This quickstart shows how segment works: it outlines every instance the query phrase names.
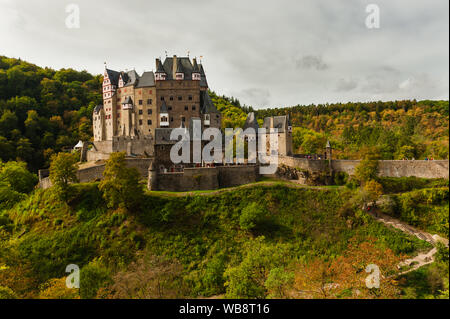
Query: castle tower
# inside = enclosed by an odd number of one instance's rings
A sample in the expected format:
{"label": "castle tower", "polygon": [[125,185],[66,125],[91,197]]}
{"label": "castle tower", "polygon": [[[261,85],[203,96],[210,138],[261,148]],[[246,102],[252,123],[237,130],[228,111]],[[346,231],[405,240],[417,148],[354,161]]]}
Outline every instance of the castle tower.
{"label": "castle tower", "polygon": [[148,169],[148,185],[147,185],[149,190],[157,190],[157,183],[158,173],[156,169],[156,167],[154,163],[154,160],[152,160]]}
{"label": "castle tower", "polygon": [[331,160],[332,158],[332,149],[331,144],[329,140],[327,140],[326,146],[326,150],[325,155],[326,159]]}
{"label": "castle tower", "polygon": [[128,96],[122,104],[122,124],[123,136],[134,136],[135,129],[134,126],[135,118],[134,120],[133,104],[133,100]]}

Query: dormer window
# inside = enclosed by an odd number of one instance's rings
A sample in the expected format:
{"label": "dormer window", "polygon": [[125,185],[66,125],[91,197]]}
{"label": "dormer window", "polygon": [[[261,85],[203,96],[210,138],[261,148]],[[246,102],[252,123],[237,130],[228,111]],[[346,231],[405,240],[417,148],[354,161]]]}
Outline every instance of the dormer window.
{"label": "dormer window", "polygon": [[156,73],[155,76],[155,78],[157,81],[162,80],[166,80],[166,74],[164,73]]}
{"label": "dormer window", "polygon": [[192,73],[192,80],[199,80],[197,81],[201,80],[201,74],[199,73]]}
{"label": "dormer window", "polygon": [[184,78],[184,73],[176,73],[176,80],[183,80]]}

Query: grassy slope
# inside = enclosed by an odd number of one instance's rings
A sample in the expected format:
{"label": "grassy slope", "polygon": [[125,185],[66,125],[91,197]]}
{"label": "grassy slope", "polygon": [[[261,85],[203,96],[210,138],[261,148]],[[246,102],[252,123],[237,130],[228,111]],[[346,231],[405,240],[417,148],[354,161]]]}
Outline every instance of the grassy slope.
{"label": "grassy slope", "polygon": [[[225,292],[223,285],[207,290],[201,282],[202,275],[214,256],[221,254],[225,256],[223,268],[241,261],[244,244],[256,236],[264,236],[267,245],[287,244],[292,253],[286,262],[292,261],[302,256],[321,256],[325,258],[341,254],[352,236],[363,240],[369,236],[379,237],[379,244],[392,249],[397,253],[412,254],[415,250],[427,248],[426,244],[394,230],[388,229],[368,218],[352,216],[340,216],[339,209],[351,194],[345,189],[289,188],[281,185],[241,188],[224,193],[202,196],[167,197],[152,193],[147,194],[141,211],[128,214],[118,211],[108,211],[97,188],[97,183],[76,185],[76,194],[69,204],[59,203],[49,191],[38,190],[26,200],[8,212],[14,226],[10,239],[3,241],[4,250],[0,255],[0,262],[14,267],[15,258],[21,263],[30,265],[32,271],[28,274],[36,279],[27,292],[19,291],[23,295],[36,296],[38,285],[52,278],[65,277],[65,267],[73,262],[81,267],[98,257],[113,273],[122,268],[134,258],[136,252],[145,248],[156,254],[161,254],[178,259],[183,265],[191,284],[191,296]],[[242,231],[239,226],[239,219],[242,209],[254,201],[265,206],[271,214],[254,232]],[[353,228],[348,228],[347,219],[353,220]]]}

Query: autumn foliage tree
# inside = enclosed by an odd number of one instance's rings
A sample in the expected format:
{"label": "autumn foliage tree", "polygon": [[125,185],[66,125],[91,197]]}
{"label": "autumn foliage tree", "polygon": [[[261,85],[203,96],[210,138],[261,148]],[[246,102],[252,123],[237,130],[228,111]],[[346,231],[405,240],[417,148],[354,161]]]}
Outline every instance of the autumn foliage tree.
{"label": "autumn foliage tree", "polygon": [[[402,259],[402,256],[396,256],[391,249],[380,247],[374,238],[358,243],[357,238],[352,238],[344,254],[329,261],[325,261],[319,258],[315,258],[308,262],[303,262],[298,265],[295,275],[294,294],[300,298],[361,298],[365,299],[380,298],[394,298],[399,296],[399,290],[396,282],[394,278],[398,270],[397,266]],[[370,274],[366,269],[370,265],[375,265],[379,270],[379,277],[380,283],[379,288],[368,288],[366,284],[366,280]]]}

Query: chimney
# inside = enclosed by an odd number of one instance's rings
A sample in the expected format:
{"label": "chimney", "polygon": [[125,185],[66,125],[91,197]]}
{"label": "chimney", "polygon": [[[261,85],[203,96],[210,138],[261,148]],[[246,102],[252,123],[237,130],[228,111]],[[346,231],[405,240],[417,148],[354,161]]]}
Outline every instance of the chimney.
{"label": "chimney", "polygon": [[174,80],[176,78],[177,62],[177,57],[175,54],[173,57],[173,74],[172,76]]}
{"label": "chimney", "polygon": [[274,117],[272,117],[274,116],[270,117],[270,129],[274,128]]}

